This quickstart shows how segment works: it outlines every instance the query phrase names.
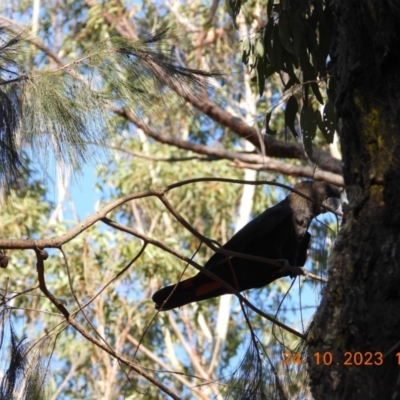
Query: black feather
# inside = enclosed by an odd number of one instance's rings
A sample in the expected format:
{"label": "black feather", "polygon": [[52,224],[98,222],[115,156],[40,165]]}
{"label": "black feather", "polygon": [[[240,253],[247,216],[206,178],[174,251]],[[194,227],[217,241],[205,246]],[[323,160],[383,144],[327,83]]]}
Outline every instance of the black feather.
{"label": "black feather", "polygon": [[[281,202],[273,207],[266,210],[236,233],[223,247],[224,249],[254,256],[275,260],[283,259],[288,261],[289,265],[295,267],[301,267],[305,264],[311,236],[307,230],[313,218],[326,211],[321,205],[331,204],[330,198],[340,199],[340,193],[338,189],[324,182],[307,182],[296,184],[295,189],[313,200],[311,201],[293,192]],[[291,275],[288,271],[269,264],[238,257],[228,257],[220,253],[215,253],[208,261],[204,267],[214,273],[239,291],[262,287],[282,277]],[[197,275],[180,283],[163,288],[154,294],[152,298],[156,304],[156,308],[164,311],[190,303],[212,298],[229,293],[222,285],[200,271]]]}

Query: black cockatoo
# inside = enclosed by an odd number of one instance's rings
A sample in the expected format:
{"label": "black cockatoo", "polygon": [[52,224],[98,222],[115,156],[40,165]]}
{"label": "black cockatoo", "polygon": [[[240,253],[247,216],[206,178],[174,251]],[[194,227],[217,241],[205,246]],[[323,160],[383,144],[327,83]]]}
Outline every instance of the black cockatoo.
{"label": "black cockatoo", "polygon": [[[340,191],[335,187],[325,182],[305,181],[295,185],[295,189],[314,200],[314,203],[293,192],[282,201],[273,207],[268,209],[251,221],[235,234],[222,248],[228,250],[275,260],[286,260],[291,267],[301,267],[305,264],[311,235],[307,230],[313,218],[326,211],[320,204],[336,209],[340,203]],[[259,262],[237,257],[229,257],[220,253],[215,253],[204,266],[239,291],[262,287],[281,277],[292,275],[287,268],[280,268]],[[152,297],[157,309],[163,311],[172,309],[190,303],[212,298],[229,293],[226,288],[203,273],[199,273],[193,277],[163,288],[156,292]]]}

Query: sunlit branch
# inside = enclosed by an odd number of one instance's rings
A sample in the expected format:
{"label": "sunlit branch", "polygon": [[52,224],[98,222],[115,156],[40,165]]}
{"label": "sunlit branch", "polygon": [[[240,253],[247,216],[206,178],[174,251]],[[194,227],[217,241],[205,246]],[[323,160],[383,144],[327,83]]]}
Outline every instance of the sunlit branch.
{"label": "sunlit branch", "polygon": [[344,186],[343,177],[339,174],[322,170],[316,170],[310,166],[299,166],[273,159],[270,157],[259,154],[230,151],[222,148],[208,146],[184,140],[177,137],[163,135],[138,118],[128,110],[122,110],[112,106],[108,107],[117,114],[127,119],[143,130],[145,134],[161,143],[171,145],[183,149],[192,151],[196,153],[210,156],[234,161],[239,167],[266,171],[272,171],[292,176],[299,176],[311,178],[317,180],[322,180],[340,186]]}
{"label": "sunlit branch", "polygon": [[[122,205],[131,200],[149,197],[156,197],[161,198],[164,194],[173,189],[194,183],[205,182],[221,182],[238,184],[261,185],[271,185],[287,189],[313,202],[315,201],[289,186],[272,181],[249,181],[237,179],[207,177],[205,178],[195,178],[183,181],[172,184],[162,189],[150,190],[127,195],[120,198],[88,217],[66,233],[57,237],[48,239],[0,239],[0,249],[33,249],[37,247],[42,248],[58,248],[73,239],[106,216],[110,212]],[[239,254],[220,249],[213,245],[209,246],[214,250],[224,254],[237,256]],[[335,215],[342,216],[341,213],[320,204],[320,206],[330,212],[334,213]],[[258,257],[239,255],[243,258],[247,258],[258,261]]]}
{"label": "sunlit branch", "polygon": [[[233,115],[217,105],[205,96],[200,97],[189,91],[184,88],[176,82],[168,80],[167,85],[181,97],[213,120],[228,128],[237,134],[241,138],[250,142],[266,156],[285,158],[294,158],[302,160],[307,160],[303,145],[300,143],[290,143],[277,140],[262,134],[256,129],[247,124],[241,119]],[[328,153],[313,146],[313,155],[311,161],[317,164],[319,168],[338,174],[342,173],[341,161],[334,158]],[[133,40],[138,40],[130,21],[113,15],[105,11],[103,15],[106,22],[110,25],[123,37]],[[97,2],[94,0],[85,0],[85,3],[90,7],[96,6]],[[158,66],[154,65],[153,72],[157,75]],[[162,80],[163,76],[158,74],[158,79]]]}

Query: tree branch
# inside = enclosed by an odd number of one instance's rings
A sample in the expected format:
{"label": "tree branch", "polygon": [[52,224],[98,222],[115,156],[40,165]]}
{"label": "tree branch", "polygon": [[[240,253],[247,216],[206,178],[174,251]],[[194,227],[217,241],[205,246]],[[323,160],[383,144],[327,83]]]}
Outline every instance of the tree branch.
{"label": "tree branch", "polygon": [[[133,229],[121,225],[106,218],[105,217],[102,221],[108,225],[117,229],[133,235],[149,243],[154,245],[184,261],[222,285],[226,288],[233,294],[234,294],[250,308],[261,316],[293,334],[303,339],[306,339],[304,335],[289,327],[282,323],[278,320],[266,314],[255,306],[235,289],[218,276],[203,267],[189,258],[168,247],[162,243],[143,234]],[[269,260],[235,252],[231,252],[224,249],[216,248],[209,239],[204,237],[207,245],[214,248],[219,252],[224,254],[227,253],[244,258],[248,258],[267,263],[278,264],[282,267],[282,264],[273,260]]]}
{"label": "tree branch", "polygon": [[239,167],[260,170],[265,170],[278,172],[286,175],[307,177],[317,180],[322,180],[338,186],[343,186],[344,182],[341,174],[324,171],[316,170],[310,166],[298,166],[289,164],[278,160],[274,160],[269,157],[260,154],[229,151],[222,148],[212,147],[194,143],[175,137],[163,135],[150,127],[128,110],[122,110],[115,107],[109,107],[112,111],[133,123],[141,129],[145,134],[161,143],[171,145],[200,154],[208,155],[210,157],[215,157],[219,159],[226,159],[234,161]]}
{"label": "tree branch", "polygon": [[[180,96],[210,118],[233,131],[240,137],[252,143],[257,149],[263,150],[265,146],[265,155],[270,157],[285,158],[293,158],[303,160],[307,160],[308,158],[301,143],[294,143],[282,142],[262,134],[256,129],[250,126],[240,118],[234,116],[214,103],[207,97],[203,96],[201,97],[193,93],[172,80],[165,81],[165,76],[159,69],[160,67],[149,60],[149,65],[154,73],[161,80]],[[342,175],[342,165],[341,161],[334,158],[327,152],[321,150],[313,146],[313,154],[311,161],[317,164],[320,169]],[[137,39],[136,35],[130,21],[123,19],[123,22],[110,13],[106,11],[103,14],[105,21],[110,25],[114,26],[115,30],[123,37],[133,40]],[[86,4],[91,7],[97,4],[94,0],[85,0]]]}
{"label": "tree branch", "polygon": [[[157,355],[142,344],[140,344],[140,351],[166,371],[158,371],[161,372],[174,374],[177,380],[178,380],[196,395],[205,400],[209,400],[209,396],[207,396],[203,393],[195,388],[192,383],[185,378],[185,373],[181,372],[174,371],[170,371],[167,364],[164,363]],[[139,344],[139,341],[128,333],[127,338],[136,348]],[[202,377],[197,379],[203,379]]]}
{"label": "tree branch", "polygon": [[[261,164],[256,168],[250,167],[248,168],[260,170],[270,170],[295,176],[313,177],[315,179],[322,179],[339,186],[343,186],[342,170],[341,161],[332,157],[329,153],[313,146],[313,155],[311,159],[322,171],[327,171],[332,174],[323,174],[319,171],[315,171],[310,167],[302,167],[296,166],[295,170],[290,169],[282,162],[275,162],[268,166],[269,159],[266,157],[289,158],[303,160],[309,160],[301,143],[293,143],[283,142],[261,134],[258,130],[248,125],[241,119],[234,116],[205,97],[200,97],[171,80],[164,82],[180,96],[213,120],[228,128],[244,139],[249,141],[258,149],[265,153],[265,157],[254,155],[260,157],[257,162],[235,157],[244,163],[254,163]],[[108,23],[116,23],[116,28],[120,35],[133,40],[138,40],[133,29],[128,29],[126,19],[122,24],[120,19],[116,19],[111,15],[105,12],[105,18]],[[37,38],[24,38],[42,51],[59,65],[63,65],[63,60]],[[147,132],[145,133],[161,142],[188,149],[187,143],[194,145],[191,150],[201,154],[210,154],[199,148],[195,146],[208,147],[181,141],[170,142],[172,138],[163,141],[161,134],[151,135]],[[16,22],[0,16],[0,23],[8,30],[14,34],[18,34],[18,30],[12,26],[22,27]],[[158,66],[148,60],[152,70],[160,80],[165,80]],[[96,3],[88,0],[87,5],[91,7]],[[129,116],[129,119],[144,130],[140,125]],[[236,159],[231,157],[224,156],[220,158]],[[128,113],[121,113],[121,114],[128,118]],[[245,167],[239,164],[240,167]]]}
{"label": "tree branch", "polygon": [[49,291],[45,283],[44,270],[44,261],[47,257],[47,253],[38,248],[34,248],[37,258],[37,271],[40,289],[43,293],[64,316],[68,324],[70,325],[88,340],[101,349],[117,359],[121,362],[156,386],[165,393],[175,400],[180,400],[180,398],[166,386],[144,371],[136,364],[124,358],[118,354],[111,348],[110,348],[86,332],[82,326],[76,322],[64,305]]}
{"label": "tree branch", "polygon": [[[0,239],[0,249],[22,249],[47,248],[58,248],[71,240],[99,221],[106,217],[108,213],[125,203],[131,200],[154,196],[160,198],[166,193],[172,189],[194,183],[203,182],[220,182],[240,184],[261,185],[267,184],[287,189],[305,198],[310,201],[315,201],[289,186],[272,181],[249,181],[236,179],[209,177],[204,178],[195,178],[175,183],[161,189],[151,190],[141,192],[127,195],[120,198],[90,216],[66,233],[55,238],[33,240],[35,239]],[[245,257],[239,253],[231,252],[215,247],[210,240],[206,238],[213,250],[224,254]],[[321,207],[338,216],[342,216],[342,214],[321,204]],[[246,255],[247,258],[257,260],[257,257]]]}

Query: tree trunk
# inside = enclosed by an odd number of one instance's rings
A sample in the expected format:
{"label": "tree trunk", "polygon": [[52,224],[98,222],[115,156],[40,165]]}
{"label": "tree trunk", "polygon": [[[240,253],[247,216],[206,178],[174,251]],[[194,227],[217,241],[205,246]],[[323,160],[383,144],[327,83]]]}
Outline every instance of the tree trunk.
{"label": "tree trunk", "polygon": [[310,344],[308,357],[311,389],[315,399],[400,399],[400,36],[400,2],[384,0],[337,0],[336,7],[335,36],[331,54],[334,67],[337,89],[336,107],[339,121],[341,145],[344,164],[344,177],[349,203],[346,208],[344,222],[335,247],[328,284],[324,291],[322,303],[317,312],[309,337]]}

